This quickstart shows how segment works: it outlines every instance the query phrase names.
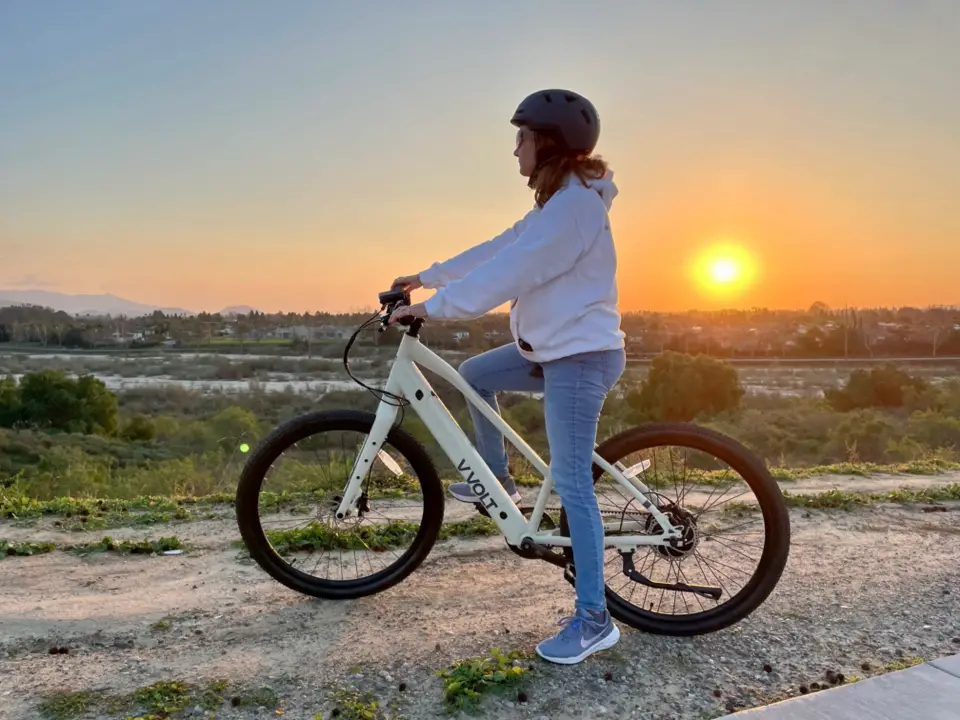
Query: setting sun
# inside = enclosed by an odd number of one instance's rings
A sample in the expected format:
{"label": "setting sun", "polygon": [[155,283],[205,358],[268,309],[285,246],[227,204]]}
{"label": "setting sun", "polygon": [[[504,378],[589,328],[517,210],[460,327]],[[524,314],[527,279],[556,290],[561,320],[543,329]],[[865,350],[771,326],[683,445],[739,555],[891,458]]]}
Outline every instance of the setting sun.
{"label": "setting sun", "polygon": [[751,255],[742,246],[725,243],[712,245],[700,253],[692,267],[694,283],[702,289],[713,294],[727,294],[744,289],[751,284],[755,271],[755,263]]}
{"label": "setting sun", "polygon": [[713,280],[718,283],[729,283],[735,281],[740,273],[737,263],[733,260],[729,258],[720,258],[713,262],[710,271]]}

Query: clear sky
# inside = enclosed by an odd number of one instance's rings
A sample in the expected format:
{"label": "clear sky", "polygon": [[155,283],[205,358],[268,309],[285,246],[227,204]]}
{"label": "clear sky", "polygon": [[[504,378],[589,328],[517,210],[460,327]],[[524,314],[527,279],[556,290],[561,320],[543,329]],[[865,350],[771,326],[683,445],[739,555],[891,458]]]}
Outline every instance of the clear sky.
{"label": "clear sky", "polygon": [[[623,308],[673,310],[695,307],[805,307],[817,299],[832,305],[960,304],[960,6],[957,0],[725,1],[607,0],[326,0],[163,2],[152,0],[5,0],[0,3],[0,287],[117,294],[143,303],[211,310],[242,302],[265,311],[368,308],[396,274],[412,273],[500,232],[530,207],[533,198],[516,170],[510,115],[521,98],[537,87],[566,86],[592,98],[602,117],[601,153],[611,164],[621,192],[612,210]],[[697,280],[691,266],[717,243],[730,244],[742,259],[717,266],[720,283]]]}

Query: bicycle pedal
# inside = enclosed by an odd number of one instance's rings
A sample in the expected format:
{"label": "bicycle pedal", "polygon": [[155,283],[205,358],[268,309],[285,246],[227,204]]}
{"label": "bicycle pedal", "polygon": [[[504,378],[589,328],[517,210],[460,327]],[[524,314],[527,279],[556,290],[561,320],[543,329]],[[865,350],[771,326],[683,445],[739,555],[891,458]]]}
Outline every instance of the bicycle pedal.
{"label": "bicycle pedal", "polygon": [[564,579],[565,579],[572,584],[575,585],[575,568],[572,563],[568,563],[564,568]]}

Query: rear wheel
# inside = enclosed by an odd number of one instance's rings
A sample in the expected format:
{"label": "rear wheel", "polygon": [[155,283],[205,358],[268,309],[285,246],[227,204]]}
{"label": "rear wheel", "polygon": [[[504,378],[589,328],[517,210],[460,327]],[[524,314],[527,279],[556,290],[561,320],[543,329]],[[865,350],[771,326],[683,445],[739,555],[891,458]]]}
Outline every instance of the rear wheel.
{"label": "rear wheel", "polygon": [[421,564],[437,540],[444,514],[443,489],[434,465],[423,447],[407,432],[398,427],[392,428],[366,475],[356,516],[339,521],[333,513],[344,491],[354,462],[371,430],[375,416],[363,411],[316,412],[297,418],[277,429],[258,446],[242,471],[236,498],[236,512],[239,529],[252,558],[277,581],[298,592],[327,599],[350,599],[381,592],[402,581]]}
{"label": "rear wheel", "polygon": [[[635,628],[656,634],[693,635],[717,631],[745,618],[764,602],[780,579],[788,557],[790,542],[789,518],[781,490],[760,460],[741,444],[721,434],[695,425],[666,423],[635,427],[605,441],[596,452],[613,466],[618,462],[652,491],[647,497],[684,530],[683,539],[673,547],[641,547],[630,557],[637,572],[649,580],[670,585],[709,586],[721,590],[718,600],[679,590],[649,587],[624,574],[623,556],[612,548],[606,549],[603,569],[608,609],[615,618]],[[603,521],[608,525],[606,536],[661,533],[659,525],[605,470],[593,465],[595,489]],[[561,511],[560,533],[569,535],[567,515]],[[634,527],[618,532],[616,524],[632,523]],[[572,548],[564,548],[568,561],[573,562]]]}

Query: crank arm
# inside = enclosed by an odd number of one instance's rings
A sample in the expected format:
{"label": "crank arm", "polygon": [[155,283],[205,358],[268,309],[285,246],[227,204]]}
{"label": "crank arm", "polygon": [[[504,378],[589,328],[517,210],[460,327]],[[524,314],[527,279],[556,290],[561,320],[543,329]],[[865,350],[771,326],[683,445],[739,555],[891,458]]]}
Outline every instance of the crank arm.
{"label": "crank arm", "polygon": [[520,545],[520,549],[535,556],[536,558],[547,562],[561,568],[565,568],[570,564],[565,556],[553,551],[549,548],[545,546],[531,541],[527,538],[524,538]]}
{"label": "crank arm", "polygon": [[621,553],[623,560],[623,574],[635,582],[651,588],[693,593],[717,601],[721,598],[722,592],[720,588],[682,583],[663,583],[650,580],[636,570],[633,562],[632,553]]}

